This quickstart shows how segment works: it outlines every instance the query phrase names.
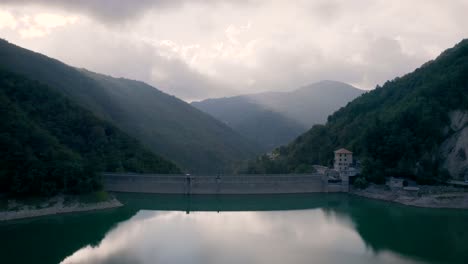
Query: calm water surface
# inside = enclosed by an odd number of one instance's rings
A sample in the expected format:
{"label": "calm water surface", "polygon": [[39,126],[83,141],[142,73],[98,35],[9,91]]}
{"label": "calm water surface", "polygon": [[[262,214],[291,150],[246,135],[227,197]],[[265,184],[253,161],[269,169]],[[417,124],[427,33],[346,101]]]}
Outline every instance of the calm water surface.
{"label": "calm water surface", "polygon": [[128,206],[106,211],[48,217],[4,223],[0,224],[0,243],[1,263],[97,263],[101,264],[128,263],[144,264],[155,263],[198,263],[202,264],[219,263],[387,263],[468,263],[468,210],[425,209],[408,207],[346,195],[315,194],[305,195],[243,196],[188,196],[119,194],[118,198]]}

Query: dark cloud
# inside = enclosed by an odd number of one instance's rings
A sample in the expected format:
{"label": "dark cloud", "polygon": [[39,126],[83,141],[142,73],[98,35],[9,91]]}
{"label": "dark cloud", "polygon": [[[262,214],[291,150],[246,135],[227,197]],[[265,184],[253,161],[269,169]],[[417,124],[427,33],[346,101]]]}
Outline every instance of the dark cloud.
{"label": "dark cloud", "polygon": [[339,3],[335,0],[326,0],[322,1],[318,1],[312,2],[310,4],[310,8],[313,16],[315,16],[323,20],[328,21],[329,21],[338,16],[341,10]]}
{"label": "dark cloud", "polygon": [[84,13],[107,23],[118,23],[139,17],[149,10],[161,10],[180,7],[188,3],[210,4],[227,3],[225,2],[238,3],[248,2],[248,0],[231,1],[225,0],[1,0],[0,4],[21,5],[36,5],[59,8],[71,12],[75,12]]}
{"label": "dark cloud", "polygon": [[67,11],[74,12],[84,12],[102,20],[116,22],[125,20],[136,17],[146,10],[154,8],[164,8],[175,7],[183,4],[184,0],[139,0],[135,1],[121,0],[76,0],[72,1],[66,0],[2,0],[2,3],[6,4],[21,5],[37,5],[61,8]]}
{"label": "dark cloud", "polygon": [[[206,98],[208,94],[212,97],[218,97],[236,93],[227,84],[215,81],[204,75],[199,73],[192,69],[183,61],[176,59],[169,59],[158,56],[153,59],[152,78],[151,82],[162,88],[166,92],[190,101],[204,99]],[[158,79],[158,72],[165,77]]]}
{"label": "dark cloud", "polygon": [[389,38],[379,38],[369,43],[363,58],[366,63],[365,64],[362,70],[362,75],[366,82],[372,84],[383,84],[386,80],[391,79],[414,70],[416,68],[427,60],[426,58],[418,57],[413,55],[409,55],[404,53],[400,44],[397,40]]}

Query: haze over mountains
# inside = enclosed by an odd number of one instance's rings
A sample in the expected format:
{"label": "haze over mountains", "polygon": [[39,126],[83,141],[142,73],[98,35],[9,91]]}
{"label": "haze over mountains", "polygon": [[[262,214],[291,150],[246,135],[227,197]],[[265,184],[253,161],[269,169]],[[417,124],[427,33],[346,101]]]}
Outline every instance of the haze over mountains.
{"label": "haze over mountains", "polygon": [[168,95],[142,82],[107,76],[72,67],[40,54],[18,47],[1,39],[0,44],[0,69],[18,74],[47,85],[63,94],[83,107],[91,111],[98,117],[110,122],[138,140],[155,153],[173,161],[183,169],[192,172],[219,172],[234,162],[251,157],[259,151],[254,144],[236,133],[231,128],[173,96]]}
{"label": "haze over mountains", "polygon": [[198,102],[193,102],[192,105],[222,121],[241,134],[262,146],[262,150],[268,151],[278,146],[289,142],[315,124],[324,124],[328,116],[364,92],[350,85],[340,82],[327,80],[316,83],[288,92],[269,92],[231,97],[205,100]]}

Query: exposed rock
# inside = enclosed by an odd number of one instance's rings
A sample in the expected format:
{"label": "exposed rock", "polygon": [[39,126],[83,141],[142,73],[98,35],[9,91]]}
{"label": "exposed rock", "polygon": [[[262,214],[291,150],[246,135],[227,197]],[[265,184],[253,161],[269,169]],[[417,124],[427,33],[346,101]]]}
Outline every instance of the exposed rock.
{"label": "exposed rock", "polygon": [[450,127],[453,131],[459,131],[464,128],[468,125],[468,111],[453,111],[449,113],[449,117],[451,122]]}
{"label": "exposed rock", "polygon": [[21,204],[14,200],[10,200],[8,203],[8,211],[0,211],[0,222],[4,221],[28,218],[36,217],[41,216],[61,214],[79,212],[91,211],[107,209],[123,206],[123,204],[114,197],[106,201],[97,202],[88,204],[82,203],[75,201],[70,204],[65,204],[63,196],[57,196],[52,198],[43,204],[41,204],[38,208],[34,206],[33,207]]}
{"label": "exposed rock", "polygon": [[468,111],[454,111],[448,114],[451,122],[450,124],[450,128],[453,132],[441,145],[439,153],[443,161],[443,167],[448,170],[450,174],[453,178],[462,180],[466,177],[468,177],[468,138]]}
{"label": "exposed rock", "polygon": [[360,189],[352,187],[350,189],[350,194],[352,194],[369,198],[389,201],[411,206],[433,208],[447,208],[468,209],[468,192],[462,188],[451,187],[447,186],[421,186],[416,190],[409,191],[402,188],[391,188],[385,185],[379,185],[371,184],[367,189]]}

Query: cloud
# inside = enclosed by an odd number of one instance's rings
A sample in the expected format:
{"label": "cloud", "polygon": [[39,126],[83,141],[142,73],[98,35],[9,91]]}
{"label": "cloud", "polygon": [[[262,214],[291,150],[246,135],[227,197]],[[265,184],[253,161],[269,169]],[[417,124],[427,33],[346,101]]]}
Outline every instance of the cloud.
{"label": "cloud", "polygon": [[[76,67],[85,68],[96,72],[143,81],[152,85],[168,93],[190,101],[200,99],[205,95],[223,96],[230,91],[229,86],[206,77],[190,66],[180,57],[172,55],[168,50],[173,49],[171,46],[163,47],[159,44],[139,39],[129,38],[125,35],[115,34],[108,34],[106,27],[95,27],[92,21],[85,22],[81,21],[61,27],[54,28],[50,33],[53,37],[36,37],[34,41],[37,51],[59,59]],[[30,37],[20,39],[25,43],[30,43]],[[179,50],[183,54],[189,54],[189,49]]]}
{"label": "cloud", "polygon": [[468,9],[468,2],[463,0],[444,1],[432,0],[396,1],[297,0],[292,4],[282,0],[204,1],[200,0],[118,1],[2,0],[0,4],[0,34],[11,42],[56,58],[72,65],[116,76],[142,80],[166,92],[188,100],[273,90],[289,90],[325,79],[329,79],[346,82],[365,89],[371,89],[377,85],[413,70],[426,61],[434,58],[443,50],[452,46],[468,35],[468,18],[463,11]]}

